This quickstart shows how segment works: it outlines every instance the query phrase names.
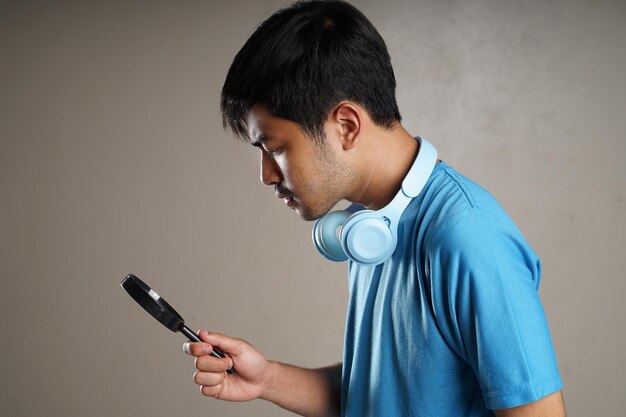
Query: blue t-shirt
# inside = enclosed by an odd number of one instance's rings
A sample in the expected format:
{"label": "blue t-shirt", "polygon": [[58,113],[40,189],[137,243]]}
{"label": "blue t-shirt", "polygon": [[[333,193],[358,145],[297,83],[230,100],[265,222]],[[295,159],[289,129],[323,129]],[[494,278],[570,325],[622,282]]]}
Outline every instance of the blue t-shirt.
{"label": "blue t-shirt", "polygon": [[535,401],[560,389],[562,385],[545,315],[539,299],[540,261],[504,210],[488,192],[441,161],[437,166],[419,196],[413,199],[400,220],[398,231],[398,247],[390,259],[378,266],[365,266],[350,262],[349,269],[350,296],[347,316],[342,383],[342,416],[357,417],[373,416],[460,417],[493,416],[491,409],[507,408]]}

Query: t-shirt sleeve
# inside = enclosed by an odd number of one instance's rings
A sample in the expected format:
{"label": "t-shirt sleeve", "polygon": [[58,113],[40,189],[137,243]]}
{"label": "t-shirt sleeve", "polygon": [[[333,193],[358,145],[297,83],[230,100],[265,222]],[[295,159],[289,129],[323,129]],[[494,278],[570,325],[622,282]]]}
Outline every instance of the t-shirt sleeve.
{"label": "t-shirt sleeve", "polygon": [[427,247],[426,270],[431,289],[432,306],[439,328],[451,348],[471,366],[480,386],[487,408],[494,409],[508,408],[535,401],[560,389],[562,385],[546,318],[538,294],[541,266],[537,256],[508,217],[494,215],[479,208],[473,207],[450,216],[439,224]]}

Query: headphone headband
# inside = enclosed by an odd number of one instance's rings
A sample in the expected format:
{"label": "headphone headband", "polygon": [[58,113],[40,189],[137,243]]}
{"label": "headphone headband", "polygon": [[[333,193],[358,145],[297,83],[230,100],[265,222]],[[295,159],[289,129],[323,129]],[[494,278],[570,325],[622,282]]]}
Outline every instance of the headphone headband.
{"label": "headphone headband", "polygon": [[[420,147],[414,163],[405,177],[402,183],[401,189],[389,204],[375,213],[392,220],[390,226],[395,236],[395,231],[398,222],[403,212],[409,204],[411,200],[419,194],[428,180],[437,162],[437,152],[433,145],[421,137],[417,137]],[[399,213],[396,217],[393,213]]]}
{"label": "headphone headband", "polygon": [[431,143],[420,137],[416,137],[420,145],[419,152],[416,159],[402,183],[402,190],[407,197],[413,198],[418,195],[428,180],[433,169],[437,161],[437,151]]}

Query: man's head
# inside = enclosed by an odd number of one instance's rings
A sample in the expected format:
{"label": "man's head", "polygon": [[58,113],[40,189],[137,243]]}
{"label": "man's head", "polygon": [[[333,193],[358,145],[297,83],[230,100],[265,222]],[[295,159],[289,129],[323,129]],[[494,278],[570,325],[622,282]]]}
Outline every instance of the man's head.
{"label": "man's head", "polygon": [[[350,168],[337,154],[328,131],[329,119],[339,120],[338,106],[346,105],[348,110],[359,110],[378,128],[391,129],[401,120],[395,98],[395,77],[384,41],[364,15],[348,3],[341,1],[314,1],[297,2],[275,13],[258,27],[236,56],[229,70],[222,90],[221,105],[224,126],[230,128],[240,138],[260,147],[263,153],[262,179],[265,184],[275,186],[279,195],[294,195],[294,199],[286,200],[304,219],[314,219],[326,213],[333,205],[346,196],[346,181],[353,177]],[[281,147],[288,138],[290,150],[298,144],[307,148],[310,166],[306,169],[300,169],[306,158],[301,158],[298,163],[284,156],[283,164],[275,157],[274,150],[266,147],[267,139],[275,140],[262,129],[271,120],[275,136],[281,136]],[[296,132],[311,143],[293,139]],[[289,136],[282,130],[284,126],[293,128]],[[295,171],[301,178],[292,178]],[[275,175],[269,177],[270,167]]]}

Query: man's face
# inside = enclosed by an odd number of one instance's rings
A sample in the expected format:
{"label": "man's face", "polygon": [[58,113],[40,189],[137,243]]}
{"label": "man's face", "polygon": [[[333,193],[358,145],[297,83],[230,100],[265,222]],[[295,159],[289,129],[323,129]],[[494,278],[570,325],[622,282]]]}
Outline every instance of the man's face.
{"label": "man's face", "polygon": [[261,180],[265,185],[273,186],[278,197],[283,199],[288,206],[296,211],[303,220],[315,220],[328,212],[339,201],[345,197],[345,191],[351,177],[348,165],[342,161],[337,143],[327,129],[326,138],[320,143],[305,133],[296,122],[272,116],[263,106],[257,105],[250,110],[248,120],[249,132],[252,144],[261,151]]}

